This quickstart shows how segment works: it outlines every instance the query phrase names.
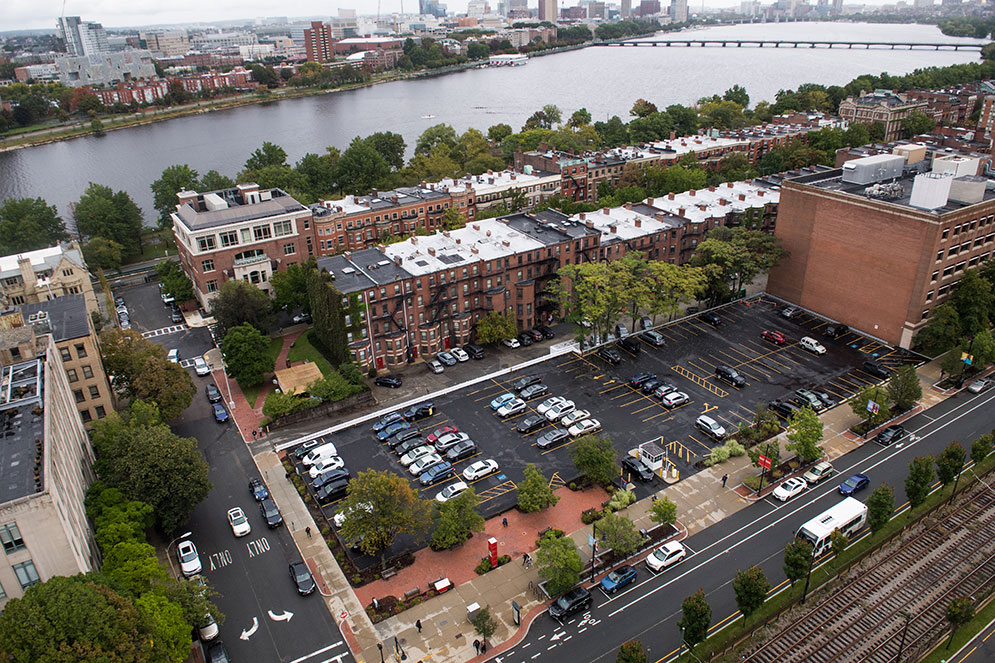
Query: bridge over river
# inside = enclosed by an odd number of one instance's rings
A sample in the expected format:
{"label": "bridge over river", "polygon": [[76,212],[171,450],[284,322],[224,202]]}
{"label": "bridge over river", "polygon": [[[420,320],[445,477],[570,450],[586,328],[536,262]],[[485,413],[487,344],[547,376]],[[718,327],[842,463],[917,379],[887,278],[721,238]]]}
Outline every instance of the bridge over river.
{"label": "bridge over river", "polygon": [[668,39],[664,40],[648,40],[638,41],[632,40],[608,42],[602,45],[616,47],[719,47],[796,48],[861,49],[958,51],[963,50],[981,50],[984,44],[976,43],[900,42],[805,40],[726,39]]}

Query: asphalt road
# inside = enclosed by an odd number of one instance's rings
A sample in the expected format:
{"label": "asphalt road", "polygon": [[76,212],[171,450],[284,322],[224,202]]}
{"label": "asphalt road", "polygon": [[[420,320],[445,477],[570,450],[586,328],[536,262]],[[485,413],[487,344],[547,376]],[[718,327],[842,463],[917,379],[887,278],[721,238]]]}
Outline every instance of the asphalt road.
{"label": "asphalt road", "polygon": [[909,420],[904,425],[913,435],[913,439],[885,448],[870,442],[833,462],[838,474],[785,504],[766,499],[739,512],[685,541],[690,556],[681,564],[655,577],[641,564],[637,585],[609,599],[599,591],[594,591],[595,601],[592,611],[574,617],[561,626],[544,614],[533,623],[526,641],[495,659],[501,663],[523,663],[538,660],[582,660],[589,663],[609,662],[615,659],[618,646],[626,640],[641,640],[651,662],[675,659],[681,638],[678,627],[683,599],[703,587],[712,610],[712,628],[731,622],[737,612],[732,584],[735,571],[754,565],[760,566],[773,586],[783,581],[783,548],[799,526],[841,500],[835,488],[843,478],[857,472],[869,474],[871,486],[856,497],[864,500],[872,489],[884,481],[894,488],[896,506],[905,503],[904,486],[908,463],[916,456],[937,454],[955,439],[967,448],[973,440],[995,428],[995,389],[976,396],[964,392]]}

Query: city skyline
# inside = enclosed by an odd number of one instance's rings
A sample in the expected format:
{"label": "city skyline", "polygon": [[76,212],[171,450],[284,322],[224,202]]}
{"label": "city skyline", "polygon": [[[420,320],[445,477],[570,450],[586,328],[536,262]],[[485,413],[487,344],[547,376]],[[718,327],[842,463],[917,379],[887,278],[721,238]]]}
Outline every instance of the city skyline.
{"label": "city skyline", "polygon": [[[167,5],[151,0],[107,0],[96,5],[66,4],[64,13],[62,3],[57,0],[8,0],[2,31],[27,30],[54,30],[58,19],[62,14],[80,16],[86,21],[100,22],[107,29],[244,20],[277,16],[285,16],[292,20],[304,21],[312,17],[321,18],[335,15],[339,9],[355,9],[358,15],[376,15],[378,6],[377,0],[341,0],[331,4],[314,0],[300,0],[292,4],[275,7],[272,3],[259,0],[236,2],[232,0],[212,0],[206,3],[189,0],[178,0]],[[397,12],[413,13],[417,11],[417,0],[380,0],[380,14],[391,14]],[[737,0],[690,0],[688,10],[692,14],[703,6],[713,9],[740,6]],[[465,13],[468,0],[452,0],[446,3],[450,12]],[[889,4],[886,0],[866,0],[859,4],[876,5]],[[575,0],[557,3],[561,8],[578,4]],[[538,8],[538,2],[531,0],[528,5],[533,9]],[[492,0],[492,10],[496,10],[498,0]]]}

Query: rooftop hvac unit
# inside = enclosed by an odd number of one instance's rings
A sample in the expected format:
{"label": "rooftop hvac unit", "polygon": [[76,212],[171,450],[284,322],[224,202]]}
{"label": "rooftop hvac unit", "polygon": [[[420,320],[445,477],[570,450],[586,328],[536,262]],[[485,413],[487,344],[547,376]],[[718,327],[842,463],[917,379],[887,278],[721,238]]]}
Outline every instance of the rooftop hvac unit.
{"label": "rooftop hvac unit", "polygon": [[910,206],[928,210],[935,210],[947,204],[953,179],[949,174],[925,173],[916,176],[909,202]]}
{"label": "rooftop hvac unit", "polygon": [[889,154],[881,154],[848,161],[843,164],[842,182],[856,184],[870,184],[900,177],[905,163],[904,156]]}
{"label": "rooftop hvac unit", "polygon": [[987,184],[986,178],[974,176],[965,176],[953,178],[948,199],[967,204],[972,204],[981,202],[984,198]]}

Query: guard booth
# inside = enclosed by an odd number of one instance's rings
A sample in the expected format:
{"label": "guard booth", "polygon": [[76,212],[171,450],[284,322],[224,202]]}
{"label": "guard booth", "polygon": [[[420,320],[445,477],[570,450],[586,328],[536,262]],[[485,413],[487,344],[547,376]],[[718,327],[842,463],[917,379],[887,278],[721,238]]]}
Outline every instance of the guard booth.
{"label": "guard booth", "polygon": [[659,476],[662,476],[666,459],[666,452],[660,445],[655,442],[645,442],[638,447],[638,458],[650,469]]}

